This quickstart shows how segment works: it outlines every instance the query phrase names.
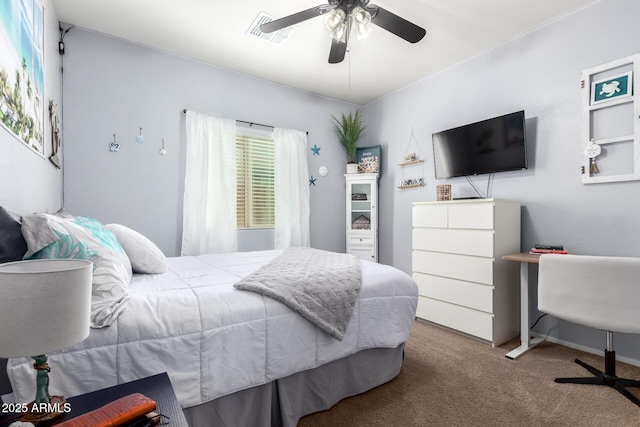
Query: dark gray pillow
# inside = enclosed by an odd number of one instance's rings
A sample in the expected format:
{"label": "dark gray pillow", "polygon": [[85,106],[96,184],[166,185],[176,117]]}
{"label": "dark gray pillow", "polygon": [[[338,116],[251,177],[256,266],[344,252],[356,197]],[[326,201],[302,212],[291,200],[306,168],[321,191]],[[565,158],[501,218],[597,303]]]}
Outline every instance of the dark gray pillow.
{"label": "dark gray pillow", "polygon": [[22,259],[27,250],[27,244],[21,232],[21,226],[18,215],[12,214],[2,207],[0,207],[0,263],[23,260]]}

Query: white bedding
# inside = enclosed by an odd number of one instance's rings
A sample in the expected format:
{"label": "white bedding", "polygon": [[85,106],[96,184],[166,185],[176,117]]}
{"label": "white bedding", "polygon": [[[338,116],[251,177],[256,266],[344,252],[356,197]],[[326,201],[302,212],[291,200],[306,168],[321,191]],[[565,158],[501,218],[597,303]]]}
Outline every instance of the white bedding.
{"label": "white bedding", "polygon": [[[169,258],[169,272],[156,275],[135,274],[129,286],[129,303],[125,311],[111,327],[93,330],[86,340],[60,352],[49,355],[51,394],[63,394],[68,397],[163,372],[168,372],[181,405],[186,408],[244,389],[269,382],[374,347],[395,347],[407,340],[414,320],[417,303],[417,285],[409,275],[391,267],[362,260],[362,286],[357,304],[344,338],[341,342],[321,330],[279,302],[252,292],[235,289],[232,284],[279,255],[282,251],[263,251],[227,254]],[[35,371],[30,358],[10,359],[7,369],[17,401],[26,402],[33,400]]]}

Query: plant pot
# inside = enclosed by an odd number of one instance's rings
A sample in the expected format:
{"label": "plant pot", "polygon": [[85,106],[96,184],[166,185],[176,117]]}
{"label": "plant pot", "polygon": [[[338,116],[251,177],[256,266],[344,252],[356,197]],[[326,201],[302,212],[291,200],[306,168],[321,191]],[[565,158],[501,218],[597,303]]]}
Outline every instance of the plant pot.
{"label": "plant pot", "polygon": [[347,174],[357,174],[358,172],[358,164],[356,163],[349,163],[345,166],[347,167],[346,172],[347,170]]}

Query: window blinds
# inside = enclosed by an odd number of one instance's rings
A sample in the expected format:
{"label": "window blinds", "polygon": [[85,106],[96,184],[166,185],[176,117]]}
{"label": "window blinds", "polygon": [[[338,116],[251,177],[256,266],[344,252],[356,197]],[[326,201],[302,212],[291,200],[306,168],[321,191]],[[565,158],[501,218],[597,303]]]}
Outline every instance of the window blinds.
{"label": "window blinds", "polygon": [[275,215],[274,202],[274,147],[272,138],[237,132],[236,137],[237,167],[237,228],[273,228]]}

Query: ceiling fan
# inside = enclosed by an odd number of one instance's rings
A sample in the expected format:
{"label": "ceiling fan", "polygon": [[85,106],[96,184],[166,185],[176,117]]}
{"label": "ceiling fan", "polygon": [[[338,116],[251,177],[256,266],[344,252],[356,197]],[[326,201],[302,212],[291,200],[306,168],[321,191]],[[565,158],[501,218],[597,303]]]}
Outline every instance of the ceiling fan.
{"label": "ceiling fan", "polygon": [[421,40],[427,32],[422,28],[376,5],[369,5],[369,0],[329,0],[328,4],[319,5],[261,25],[260,30],[265,33],[269,33],[283,29],[320,15],[326,15],[326,25],[331,32],[332,42],[329,57],[329,63],[338,63],[343,61],[345,56],[350,32],[354,27],[358,35],[363,35],[368,32],[372,23],[394,34],[411,43],[415,43]]}

